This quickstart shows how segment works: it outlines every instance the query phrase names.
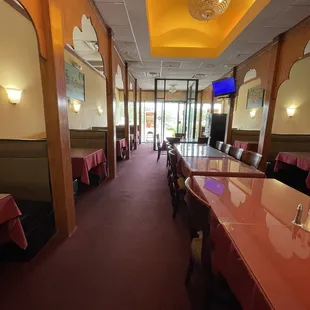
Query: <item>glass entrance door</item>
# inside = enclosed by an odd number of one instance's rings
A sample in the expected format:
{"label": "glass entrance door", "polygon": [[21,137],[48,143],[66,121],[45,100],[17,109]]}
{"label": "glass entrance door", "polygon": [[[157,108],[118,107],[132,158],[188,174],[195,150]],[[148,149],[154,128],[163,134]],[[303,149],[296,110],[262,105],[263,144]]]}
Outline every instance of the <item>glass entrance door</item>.
{"label": "glass entrance door", "polygon": [[162,141],[168,137],[176,137],[195,138],[197,136],[196,123],[197,107],[198,85],[198,80],[183,80],[161,79],[155,79],[155,110],[154,121],[155,125],[154,140],[154,149],[156,149],[156,139],[158,134],[160,141]]}

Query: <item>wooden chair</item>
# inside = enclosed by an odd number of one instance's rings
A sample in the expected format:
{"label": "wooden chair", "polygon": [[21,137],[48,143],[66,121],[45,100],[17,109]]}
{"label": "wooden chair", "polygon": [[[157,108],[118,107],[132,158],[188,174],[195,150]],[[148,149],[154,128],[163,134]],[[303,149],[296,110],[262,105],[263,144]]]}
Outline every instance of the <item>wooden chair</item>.
{"label": "wooden chair", "polygon": [[242,155],[243,153],[243,149],[241,148],[234,147],[232,146],[229,151],[229,155],[237,159],[237,160],[241,160]]}
{"label": "wooden chair", "polygon": [[172,196],[173,212],[173,218],[175,219],[176,216],[178,212],[180,199],[183,196],[185,196],[185,179],[182,175],[178,175],[177,170],[177,159],[176,155],[173,150],[169,150],[169,158],[171,167],[170,184],[170,191]]}
{"label": "wooden chair", "polygon": [[158,152],[157,161],[158,162],[160,158],[162,149],[162,145],[160,139],[159,134],[156,135],[157,144],[157,148]]}
{"label": "wooden chair", "polygon": [[242,158],[241,156],[241,161],[257,169],[258,169],[262,158],[262,155],[255,152],[249,151],[243,151]]}
{"label": "wooden chair", "polygon": [[229,154],[229,149],[230,151],[231,145],[229,144],[223,143],[221,149],[222,152],[226,154]]}
{"label": "wooden chair", "polygon": [[191,256],[189,262],[185,283],[187,285],[189,284],[195,266],[201,267],[201,254],[202,250],[203,238],[209,238],[209,218],[210,206],[204,201],[193,191],[192,186],[192,178],[187,178],[185,182],[186,192],[186,196],[185,200],[188,208],[188,226],[192,242],[191,243]]}
{"label": "wooden chair", "polygon": [[220,151],[221,151],[222,146],[224,142],[220,141],[216,141],[216,147],[215,148]]}
{"label": "wooden chair", "polygon": [[205,137],[202,137],[198,138],[198,144],[208,144],[209,138]]}
{"label": "wooden chair", "polygon": [[201,278],[200,285],[204,287],[198,290],[203,292],[201,297],[205,306],[203,309],[233,309],[237,310],[242,309],[237,299],[232,292],[228,284],[218,271],[212,267],[212,247],[209,246],[210,228],[210,206],[204,201],[193,191],[191,178],[187,178],[185,182],[186,191],[186,196],[185,200],[188,207],[188,223],[191,240],[191,253],[185,281],[186,286],[189,285],[195,267],[200,269],[197,273]]}

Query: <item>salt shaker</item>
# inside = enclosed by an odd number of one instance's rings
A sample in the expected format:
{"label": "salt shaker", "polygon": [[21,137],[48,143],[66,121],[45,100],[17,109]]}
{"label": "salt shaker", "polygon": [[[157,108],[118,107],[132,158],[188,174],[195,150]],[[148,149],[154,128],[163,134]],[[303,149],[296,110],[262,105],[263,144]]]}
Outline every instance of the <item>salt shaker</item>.
{"label": "salt shaker", "polygon": [[301,204],[299,204],[297,208],[297,213],[295,218],[292,223],[295,225],[300,226],[302,226],[302,218],[303,208]]}

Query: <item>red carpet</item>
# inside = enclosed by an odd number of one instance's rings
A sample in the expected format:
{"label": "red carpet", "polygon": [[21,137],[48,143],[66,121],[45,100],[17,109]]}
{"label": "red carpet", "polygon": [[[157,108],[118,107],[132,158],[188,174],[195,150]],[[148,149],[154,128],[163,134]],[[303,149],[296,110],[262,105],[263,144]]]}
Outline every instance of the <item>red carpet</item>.
{"label": "red carpet", "polygon": [[54,250],[49,246],[36,258],[30,264],[0,264],[0,309],[7,310],[24,309],[41,310],[58,309],[123,310],[186,310],[190,309],[187,293],[184,283],[189,254],[189,239],[186,229],[180,220],[173,221],[172,216],[171,200],[167,184],[165,165],[166,157],[162,156],[160,161],[156,163],[157,153],[152,151],[152,145],[140,145],[140,149],[134,152],[131,160],[119,163],[119,176],[114,180],[89,191],[80,197],[77,206],[77,216],[78,228],[75,234]]}

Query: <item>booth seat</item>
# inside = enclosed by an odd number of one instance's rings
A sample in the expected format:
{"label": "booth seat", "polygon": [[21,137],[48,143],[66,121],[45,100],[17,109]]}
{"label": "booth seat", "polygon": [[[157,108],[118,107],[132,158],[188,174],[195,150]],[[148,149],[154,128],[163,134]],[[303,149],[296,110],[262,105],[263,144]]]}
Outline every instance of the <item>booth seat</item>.
{"label": "booth seat", "polygon": [[46,139],[34,140],[6,140],[0,139],[0,193],[8,193],[12,195],[18,206],[22,214],[21,221],[28,243],[28,247],[24,250],[20,249],[15,243],[11,243],[0,246],[0,260],[28,260],[34,257],[55,233],[55,224],[52,197],[50,181],[48,158],[47,143]]}
{"label": "booth seat", "polygon": [[267,166],[266,173],[267,177],[271,178],[276,177],[281,179],[281,172],[276,174],[274,172],[275,160],[279,152],[310,152],[310,134],[271,134],[271,141],[267,161]]}
{"label": "booth seat", "polygon": [[233,129],[232,132],[232,143],[233,145],[234,141],[244,141],[257,142],[259,141],[260,131],[256,130],[243,130]]}

